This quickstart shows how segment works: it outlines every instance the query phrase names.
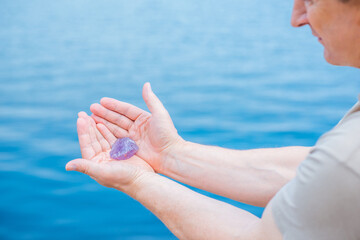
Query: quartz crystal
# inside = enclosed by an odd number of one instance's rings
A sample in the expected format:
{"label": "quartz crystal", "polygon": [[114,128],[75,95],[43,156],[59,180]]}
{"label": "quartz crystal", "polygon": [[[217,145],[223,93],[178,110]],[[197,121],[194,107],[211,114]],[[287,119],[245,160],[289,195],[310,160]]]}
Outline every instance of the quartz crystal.
{"label": "quartz crystal", "polygon": [[114,143],[110,152],[111,159],[112,158],[118,160],[125,160],[130,158],[134,155],[136,154],[136,153],[139,149],[135,142],[131,139],[127,137],[123,138],[121,138],[117,139],[115,143]]}

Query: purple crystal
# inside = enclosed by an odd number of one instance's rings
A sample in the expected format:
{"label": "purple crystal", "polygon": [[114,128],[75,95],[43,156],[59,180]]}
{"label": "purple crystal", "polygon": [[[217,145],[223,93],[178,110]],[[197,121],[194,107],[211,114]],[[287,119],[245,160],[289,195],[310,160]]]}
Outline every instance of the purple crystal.
{"label": "purple crystal", "polygon": [[127,137],[123,138],[121,138],[117,139],[115,143],[114,143],[110,152],[110,154],[111,158],[118,160],[125,160],[131,158],[138,150],[139,149],[135,142],[131,139]]}

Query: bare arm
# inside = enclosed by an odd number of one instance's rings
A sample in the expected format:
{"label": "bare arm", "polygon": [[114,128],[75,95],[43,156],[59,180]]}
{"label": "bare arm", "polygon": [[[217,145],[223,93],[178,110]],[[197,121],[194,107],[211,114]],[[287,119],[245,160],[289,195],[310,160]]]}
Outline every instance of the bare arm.
{"label": "bare arm", "polygon": [[212,146],[207,146],[189,142],[182,142],[182,144],[178,144],[176,148],[172,148],[166,155],[165,166],[159,171],[164,175],[189,185],[223,196],[245,203],[257,206],[266,206],[270,200],[276,193],[284,185],[295,176],[296,167],[305,159],[311,148],[309,147],[290,147],[248,150],[233,150]]}
{"label": "bare arm", "polygon": [[207,197],[197,193],[173,181],[155,173],[147,163],[136,155],[126,160],[119,161],[111,159],[109,153],[111,146],[116,139],[107,128],[100,124],[96,125],[86,113],[81,112],[77,123],[80,146],[83,158],[70,161],[66,166],[66,170],[73,170],[85,173],[104,186],[115,188],[133,197],[155,214],[175,235],[181,239],[250,239],[254,240],[261,239],[281,239],[281,235],[275,225],[270,211],[266,210],[262,219],[228,204]]}
{"label": "bare arm", "polygon": [[153,167],[155,171],[187,184],[239,201],[258,206],[265,206],[276,192],[295,175],[296,168],[309,152],[310,148],[306,147],[291,147],[272,149],[261,149],[241,151],[201,145],[184,141],[177,133],[170,116],[160,101],[152,91],[149,84],[145,84],[143,90],[143,97],[151,113],[145,111],[127,103],[104,97],[99,104],[93,104],[90,109],[93,113],[94,120],[98,123],[102,123],[117,137],[129,137],[136,141],[140,148],[138,155]]}
{"label": "bare arm", "polygon": [[137,200],[158,217],[169,229],[175,235],[180,239],[195,239],[199,240],[204,239],[208,240],[229,239],[254,240],[260,240],[264,239],[271,240],[278,240],[282,239],[281,235],[274,222],[271,212],[271,206],[267,207],[261,219],[243,210],[222,202],[197,193],[179,184],[159,175],[150,174],[152,175],[145,176],[134,184],[131,196]]}

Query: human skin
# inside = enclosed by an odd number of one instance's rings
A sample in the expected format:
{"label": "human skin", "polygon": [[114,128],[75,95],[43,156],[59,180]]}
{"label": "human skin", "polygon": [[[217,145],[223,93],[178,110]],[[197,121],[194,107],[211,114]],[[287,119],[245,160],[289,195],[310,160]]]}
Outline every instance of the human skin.
{"label": "human skin", "polygon": [[[281,235],[273,220],[270,197],[295,175],[295,169],[308,153],[310,148],[296,147],[239,151],[203,146],[184,141],[177,133],[168,113],[147,83],[143,90],[143,97],[151,113],[149,113],[129,104],[106,98],[101,100],[101,104],[92,105],[93,119],[98,123],[95,128],[95,123],[82,113],[79,114],[78,126],[79,140],[84,159],[73,160],[66,165],[67,170],[79,171],[89,175],[101,184],[123,191],[141,203],[156,215],[179,239],[282,239]],[[359,10],[354,10],[352,5],[347,5],[336,0],[295,0],[292,20],[292,24],[297,27],[309,24],[324,47],[326,60],[333,64],[359,67],[359,53],[354,40],[357,35],[346,31],[358,31]],[[268,203],[261,219],[247,212],[216,200],[201,195],[171,180],[158,175],[155,171],[181,180],[192,182],[194,186],[212,190],[241,201],[261,205]],[[108,155],[111,144],[116,137],[130,136],[141,147],[137,155],[122,163],[114,162]],[[259,191],[269,191],[263,195],[249,189],[255,188]],[[339,32],[344,34],[341,38],[344,46],[339,45]],[[350,44],[355,44],[353,51],[347,49]],[[260,202],[256,202],[256,197],[261,198]],[[246,188],[247,183],[252,187]]]}
{"label": "human skin", "polygon": [[[136,155],[129,159],[120,161],[111,159],[109,154],[112,144],[116,141],[116,137],[102,124],[96,124],[93,119],[84,112],[80,112],[77,124],[79,140],[82,158],[70,161],[66,166],[67,171],[78,171],[88,175],[104,186],[114,188],[127,194],[138,201],[153,213],[180,239],[266,239],[274,240],[281,239],[281,235],[275,226],[270,208],[266,209],[261,219],[248,212],[223,202],[205,196],[195,192],[169,179],[155,173],[148,163]],[[158,100],[154,94],[150,100],[151,105]],[[149,88],[147,94],[151,93]]]}
{"label": "human skin", "polygon": [[[153,167],[155,171],[192,186],[242,202],[258,206],[265,206],[281,187],[294,177],[297,166],[304,160],[311,148],[307,147],[291,147],[267,149],[241,150],[232,150],[198,144],[185,141],[178,135],[169,115],[160,102],[155,105],[159,110],[151,114],[134,106],[111,99],[103,98],[101,104],[95,104],[90,107],[94,118],[97,122],[102,122],[118,137],[129,136],[138,142],[141,150],[138,154]],[[359,66],[359,53],[356,42],[360,38],[359,24],[352,23],[360,23],[358,7],[333,0],[295,0],[291,23],[295,27],[309,25],[313,32],[324,46],[324,55],[327,61],[333,64],[355,66]],[[145,102],[147,101],[143,93]],[[141,128],[136,126],[141,124]]]}
{"label": "human skin", "polygon": [[240,150],[234,150],[211,146],[207,146],[185,141],[178,135],[170,116],[163,105],[150,88],[150,84],[146,83],[143,89],[143,97],[152,114],[129,104],[108,98],[103,98],[100,104],[93,104],[90,108],[93,113],[93,119],[98,123],[104,124],[117,138],[130,137],[138,144],[139,148],[137,155],[151,165],[155,171],[176,180],[195,187],[242,202],[263,207],[267,205],[270,200],[280,188],[295,176],[295,171],[300,162],[304,160],[310,149],[306,147],[289,147],[270,149]]}
{"label": "human skin", "polygon": [[295,0],[294,4],[294,8],[291,21],[292,26],[296,27],[300,27],[308,24],[314,35],[318,38],[320,43],[324,46],[324,56],[328,63],[335,65],[350,66],[360,68],[360,46],[359,42],[360,38],[360,2],[357,0],[352,0],[347,3],[343,3],[337,0]]}
{"label": "human skin", "polygon": [[[136,155],[127,160],[120,161],[116,161],[110,158],[110,152],[112,144],[117,140],[112,134],[107,134],[105,138],[101,132],[108,132],[107,128],[103,125],[99,124],[97,126],[93,119],[84,112],[80,112],[78,115],[77,126],[78,135],[82,157],[82,159],[76,159],[69,162],[66,166],[66,170],[77,170],[82,169],[82,172],[89,175],[101,184],[107,187],[112,187],[124,192],[128,192],[127,187],[133,182],[145,173],[155,173],[151,166],[137,156]],[[99,174],[93,174],[93,172],[97,172]]]}
{"label": "human skin", "polygon": [[[159,100],[151,110],[151,114],[132,105],[107,98],[103,98],[100,103],[90,106],[95,121],[103,123],[118,137],[129,136],[139,143],[140,148],[139,155],[153,167],[155,171],[187,184],[213,193],[256,206],[266,206],[270,200],[279,190],[283,186],[295,176],[296,168],[305,159],[311,148],[299,146],[267,149],[239,150],[234,150],[202,145],[185,141],[178,135],[169,115]],[[359,9],[351,4],[345,4],[335,0],[295,0],[291,23],[295,27],[309,25],[313,33],[324,46],[324,57],[330,63],[340,65],[359,66],[360,51],[357,50],[357,41],[360,37],[359,25],[360,21]],[[142,94],[146,103],[146,96]],[[141,124],[141,128],[136,126]],[[154,112],[152,110],[159,109]]]}

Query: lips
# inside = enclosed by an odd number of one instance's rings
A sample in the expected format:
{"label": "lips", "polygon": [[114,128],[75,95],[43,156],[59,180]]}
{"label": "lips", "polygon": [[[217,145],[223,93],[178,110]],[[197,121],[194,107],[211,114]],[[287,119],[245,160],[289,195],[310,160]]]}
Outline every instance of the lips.
{"label": "lips", "polygon": [[313,36],[317,37],[319,41],[322,41],[322,38],[315,32],[311,26],[310,26],[312,33]]}
{"label": "lips", "polygon": [[322,42],[322,38],[319,36],[313,31],[312,30],[312,34],[316,37],[317,37],[319,42]]}
{"label": "lips", "polygon": [[317,35],[314,31],[312,31],[312,35],[320,39],[321,37]]}

